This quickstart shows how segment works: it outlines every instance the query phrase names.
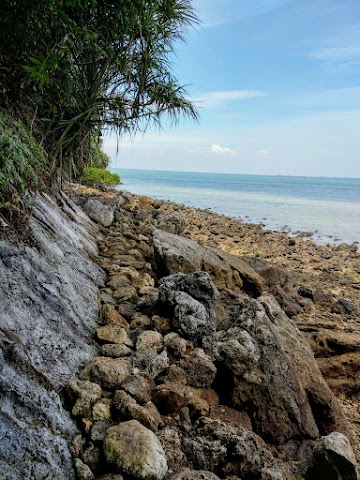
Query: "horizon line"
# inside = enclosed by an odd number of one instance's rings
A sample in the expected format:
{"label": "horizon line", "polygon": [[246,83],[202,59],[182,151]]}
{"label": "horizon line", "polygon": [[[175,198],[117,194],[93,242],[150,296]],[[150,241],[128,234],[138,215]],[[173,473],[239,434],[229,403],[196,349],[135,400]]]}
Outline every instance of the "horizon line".
{"label": "horizon line", "polygon": [[126,170],[153,172],[178,173],[190,173],[209,174],[232,175],[254,176],[277,177],[303,178],[308,178],[331,179],[339,179],[360,180],[360,177],[351,177],[341,176],[343,177],[336,176],[314,175],[307,175],[293,174],[295,175],[287,174],[269,174],[249,173],[227,172],[208,172],[204,171],[184,170],[174,170],[154,169],[134,168],[112,167],[112,166],[107,168],[111,169],[128,171]]}

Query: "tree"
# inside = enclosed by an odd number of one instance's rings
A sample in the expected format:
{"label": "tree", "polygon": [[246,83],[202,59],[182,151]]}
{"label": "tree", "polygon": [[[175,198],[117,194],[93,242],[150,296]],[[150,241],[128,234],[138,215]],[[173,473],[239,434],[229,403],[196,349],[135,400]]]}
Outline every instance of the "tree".
{"label": "tree", "polygon": [[145,129],[152,123],[160,124],[164,115],[168,115],[175,122],[184,114],[197,120],[197,111],[194,106],[186,97],[186,93],[171,72],[171,61],[175,43],[182,40],[185,29],[198,23],[190,0],[49,0],[3,0],[0,15],[0,72],[0,105],[18,107],[41,139],[52,159],[51,173],[69,176],[77,176],[81,174],[91,141],[98,137],[103,128],[114,128],[120,136],[125,131],[134,132]]}

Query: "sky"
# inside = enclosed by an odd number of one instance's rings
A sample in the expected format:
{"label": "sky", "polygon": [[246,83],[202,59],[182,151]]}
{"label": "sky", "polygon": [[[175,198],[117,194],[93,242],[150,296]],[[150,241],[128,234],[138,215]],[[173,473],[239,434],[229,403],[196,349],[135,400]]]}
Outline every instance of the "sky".
{"label": "sky", "polygon": [[360,0],[193,0],[201,25],[196,29],[188,31],[186,44],[179,44],[173,68],[177,77],[199,109],[200,119],[198,124],[183,118],[176,127],[164,122],[162,130],[150,130],[133,138],[122,137],[118,145],[114,135],[105,135],[104,148],[110,159],[113,168],[237,173],[252,174],[360,177]]}

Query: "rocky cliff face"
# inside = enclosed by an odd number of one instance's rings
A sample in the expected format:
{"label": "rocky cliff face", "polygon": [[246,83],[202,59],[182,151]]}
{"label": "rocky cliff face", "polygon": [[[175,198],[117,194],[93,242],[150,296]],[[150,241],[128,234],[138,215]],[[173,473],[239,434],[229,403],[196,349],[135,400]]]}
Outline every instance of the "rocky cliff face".
{"label": "rocky cliff face", "polygon": [[104,281],[103,271],[91,260],[91,255],[97,255],[96,243],[92,234],[96,234],[97,228],[67,197],[58,197],[57,202],[45,196],[37,196],[35,200],[34,215],[31,226],[32,245],[14,245],[4,241],[0,242],[0,453],[0,478],[12,480],[36,479],[61,480],[75,477],[68,441],[77,434],[77,427],[63,405],[63,388],[85,363],[97,353],[97,347],[92,338],[98,322],[98,285]]}

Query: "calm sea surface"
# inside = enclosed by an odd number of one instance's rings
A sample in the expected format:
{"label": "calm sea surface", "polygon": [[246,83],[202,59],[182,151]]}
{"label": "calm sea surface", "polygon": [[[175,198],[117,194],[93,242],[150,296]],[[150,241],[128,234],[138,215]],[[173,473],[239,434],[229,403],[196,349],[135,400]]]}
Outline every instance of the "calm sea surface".
{"label": "calm sea surface", "polygon": [[340,241],[350,243],[360,240],[360,179],[270,176],[180,172],[110,169],[114,172],[119,173],[124,184],[120,188],[136,194],[141,194],[190,206],[206,209],[251,223],[262,223],[268,229],[288,231],[292,234],[303,232],[313,232],[313,239],[319,243],[330,242],[339,243]]}

